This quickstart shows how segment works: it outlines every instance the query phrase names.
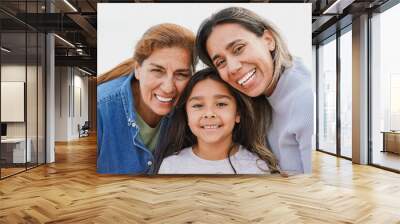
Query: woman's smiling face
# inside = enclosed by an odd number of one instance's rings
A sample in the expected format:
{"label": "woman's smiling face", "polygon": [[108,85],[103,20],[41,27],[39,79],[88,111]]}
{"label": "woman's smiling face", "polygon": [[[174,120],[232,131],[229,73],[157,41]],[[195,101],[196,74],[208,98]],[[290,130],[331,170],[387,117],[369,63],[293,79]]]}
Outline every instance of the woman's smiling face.
{"label": "woman's smiling face", "polygon": [[145,108],[141,111],[145,111],[163,116],[169,113],[186,85],[191,77],[191,61],[190,52],[182,48],[176,47],[172,47],[170,48],[164,48],[155,50],[148,58],[143,61],[143,63],[135,68],[135,76],[139,81],[139,85],[142,104]]}
{"label": "woman's smiling face", "polygon": [[245,94],[252,97],[258,96],[266,93],[267,88],[271,82],[273,75],[274,68],[271,53],[275,48],[275,42],[269,31],[265,31],[260,37],[246,29],[241,25],[233,23],[224,23],[214,27],[206,42],[207,51],[214,65],[217,69],[222,79],[229,83],[233,87]]}

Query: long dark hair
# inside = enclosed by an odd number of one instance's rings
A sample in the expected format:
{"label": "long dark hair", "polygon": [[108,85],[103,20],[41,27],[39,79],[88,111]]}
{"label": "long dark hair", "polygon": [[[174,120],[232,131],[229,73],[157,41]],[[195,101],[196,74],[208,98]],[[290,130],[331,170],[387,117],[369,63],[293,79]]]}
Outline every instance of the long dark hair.
{"label": "long dark hair", "polygon": [[[238,112],[240,116],[240,123],[235,124],[233,131],[232,138],[233,143],[242,145],[251,152],[255,153],[263,160],[267,163],[271,173],[279,172],[278,163],[276,158],[272,152],[267,148],[265,143],[266,137],[266,132],[267,128],[265,124],[268,124],[271,119],[268,112],[269,107],[265,97],[250,98],[232,87],[227,83],[221,79],[217,71],[212,68],[206,68],[195,73],[182,93],[173,112],[165,135],[161,145],[157,149],[155,155],[155,162],[156,162],[153,173],[157,173],[161,164],[163,159],[171,155],[179,153],[184,148],[197,144],[197,139],[191,131],[188,125],[188,121],[186,109],[186,103],[192,91],[196,84],[203,80],[211,79],[221,83],[227,88],[236,101]],[[228,159],[230,160],[231,147],[228,153]],[[236,172],[231,162],[230,163],[234,171]],[[264,100],[263,104],[258,101]],[[265,107],[259,106],[265,104]],[[255,119],[260,117],[261,120]],[[257,104],[257,106],[252,105]]]}

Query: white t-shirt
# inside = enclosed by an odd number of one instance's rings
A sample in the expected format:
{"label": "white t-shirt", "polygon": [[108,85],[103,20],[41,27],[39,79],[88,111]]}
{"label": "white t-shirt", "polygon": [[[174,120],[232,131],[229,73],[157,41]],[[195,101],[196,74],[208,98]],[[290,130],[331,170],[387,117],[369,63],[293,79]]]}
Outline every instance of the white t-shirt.
{"label": "white t-shirt", "polygon": [[[184,149],[177,154],[176,155],[172,155],[164,159],[161,165],[158,173],[161,174],[235,174],[229,162],[228,158],[221,160],[209,160],[203,159],[199,157],[193,152],[192,147],[189,147]],[[242,146],[240,146],[238,151],[230,157],[232,164],[238,174],[270,174],[268,167],[265,161],[261,160],[257,155],[249,151]]]}

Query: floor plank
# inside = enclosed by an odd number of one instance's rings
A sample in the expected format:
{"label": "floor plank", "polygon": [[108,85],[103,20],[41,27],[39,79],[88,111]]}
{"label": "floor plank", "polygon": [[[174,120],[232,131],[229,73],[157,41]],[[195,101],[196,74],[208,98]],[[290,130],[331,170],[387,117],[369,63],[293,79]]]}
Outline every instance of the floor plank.
{"label": "floor plank", "polygon": [[285,178],[278,176],[258,176],[240,175],[236,177],[228,176],[173,176],[154,177],[119,175],[100,175],[95,172],[96,150],[96,140],[93,136],[64,144],[56,144],[56,163],[42,166],[0,181],[0,223],[211,223],[367,223],[400,223],[400,175],[369,166],[354,165],[349,161],[318,152],[313,153],[313,167],[314,171],[312,175],[301,175]]}

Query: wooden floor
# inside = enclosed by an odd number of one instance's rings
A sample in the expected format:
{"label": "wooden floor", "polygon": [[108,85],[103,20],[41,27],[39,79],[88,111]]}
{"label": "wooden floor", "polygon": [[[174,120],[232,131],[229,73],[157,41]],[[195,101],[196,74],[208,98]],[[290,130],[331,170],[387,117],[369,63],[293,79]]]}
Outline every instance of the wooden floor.
{"label": "wooden floor", "polygon": [[26,170],[25,166],[24,168],[19,168],[19,167],[17,168],[0,168],[1,170],[1,178],[2,178],[18,173]]}
{"label": "wooden floor", "polygon": [[39,167],[0,181],[0,223],[172,223],[373,223],[400,223],[400,175],[368,166],[353,165],[350,161],[336,158],[319,152],[313,154],[313,165],[314,171],[312,175],[302,175],[285,178],[277,176],[194,176],[178,177],[174,176],[152,177],[99,175],[95,173],[96,150],[96,140],[92,137],[67,144],[56,144],[56,163]]}
{"label": "wooden floor", "polygon": [[25,168],[25,164],[18,164],[17,167],[9,167],[14,165],[13,164],[5,168],[4,167],[0,168],[1,170],[0,169],[1,174],[1,178],[5,178],[9,176],[14,175],[18,173],[26,171],[28,169],[32,169],[38,166],[37,165],[36,163],[27,163]]}

